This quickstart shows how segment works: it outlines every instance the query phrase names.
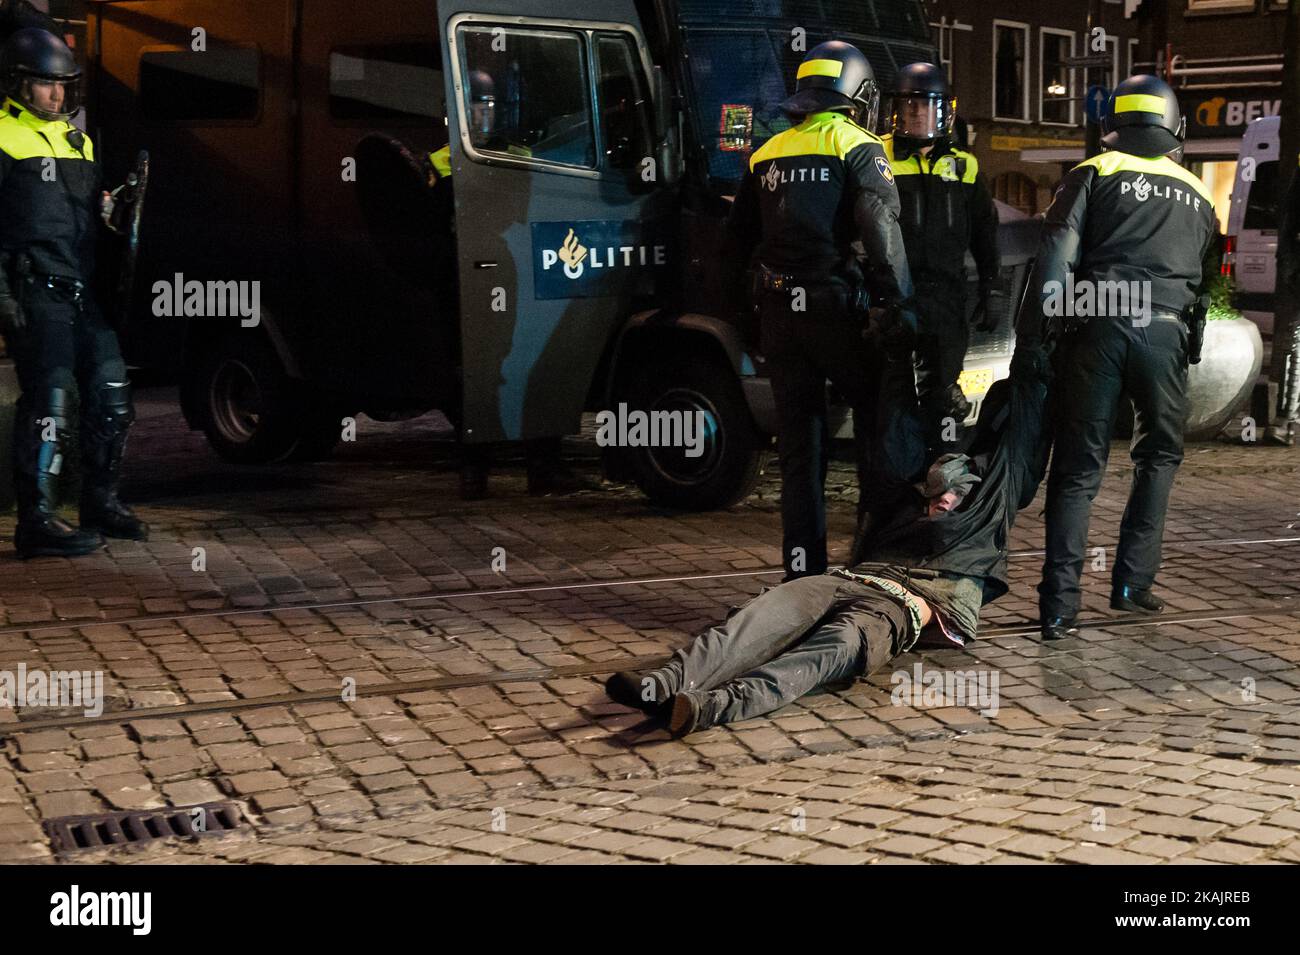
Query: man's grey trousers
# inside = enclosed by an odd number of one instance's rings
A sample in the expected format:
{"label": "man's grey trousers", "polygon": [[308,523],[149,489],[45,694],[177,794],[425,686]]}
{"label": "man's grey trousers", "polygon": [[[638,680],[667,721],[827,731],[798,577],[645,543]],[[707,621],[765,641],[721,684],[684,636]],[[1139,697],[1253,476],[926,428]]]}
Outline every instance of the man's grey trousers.
{"label": "man's grey trousers", "polygon": [[898,599],[875,587],[830,573],[800,578],[763,591],[719,625],[699,636],[688,648],[676,652],[674,660],[661,671],[672,694],[681,690],[709,691],[724,695],[714,724],[745,720],[777,709],[825,684],[842,682],[878,669],[894,656],[910,625],[907,612]]}

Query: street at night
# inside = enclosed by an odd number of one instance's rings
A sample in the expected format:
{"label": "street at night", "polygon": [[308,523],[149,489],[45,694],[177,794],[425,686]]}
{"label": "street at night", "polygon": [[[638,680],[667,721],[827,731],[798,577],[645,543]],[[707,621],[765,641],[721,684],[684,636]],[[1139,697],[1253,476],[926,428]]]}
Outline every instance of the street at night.
{"label": "street at night", "polygon": [[[913,934],[912,902],[961,913],[961,931],[1084,941],[1175,928],[1233,940],[1286,924],[1285,868],[1300,854],[1300,0],[372,0],[0,0],[0,870],[16,931],[191,945],[201,924],[265,946],[370,943],[414,910],[425,938],[560,945],[558,911],[618,945],[640,930],[642,899],[611,879],[593,903],[537,866],[672,865],[671,907],[722,931],[865,915],[871,930]],[[860,866],[839,891],[774,906],[706,888],[712,866]]]}

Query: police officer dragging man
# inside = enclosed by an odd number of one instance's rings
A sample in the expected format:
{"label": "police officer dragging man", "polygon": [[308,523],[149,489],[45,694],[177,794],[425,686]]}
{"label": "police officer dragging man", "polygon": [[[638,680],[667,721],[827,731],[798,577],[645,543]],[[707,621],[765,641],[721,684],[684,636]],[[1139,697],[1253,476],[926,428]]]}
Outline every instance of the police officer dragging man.
{"label": "police officer dragging man", "polygon": [[[881,140],[872,132],[879,92],[868,60],[854,45],[831,40],[810,50],[798,68],[796,91],[781,107],[795,125],[771,138],[752,155],[727,223],[728,253],[733,274],[753,260],[761,328],[761,350],[767,362],[776,408],[782,487],[783,562],[788,578],[823,573],[828,565],[824,489],[828,441],[826,383],[828,378],[852,408],[858,449],[859,513],[873,504],[867,447],[873,436],[872,414],[885,338],[910,361],[915,318],[910,310],[912,289],[898,219],[898,196],[890,163]],[[868,300],[878,310],[871,329],[877,341],[865,339]],[[865,254],[866,277],[860,264],[857,243]]]}
{"label": "police officer dragging man", "polygon": [[[90,139],[68,121],[78,112],[80,69],[65,42],[44,30],[28,28],[15,31],[0,51],[0,72],[7,96],[0,113],[0,323],[22,389],[14,421],[14,481],[19,513],[14,545],[20,557],[82,555],[103,546],[103,536],[146,540],[147,528],[117,497],[126,434],[134,417],[130,389],[117,338],[92,298],[96,232],[112,203],[100,187],[100,173]],[[79,530],[56,515],[57,488],[76,391],[80,399],[82,483]]]}
{"label": "police officer dragging man", "polygon": [[[891,133],[886,139],[901,205],[900,223],[914,286],[919,325],[916,352],[918,394],[931,448],[957,439],[957,428],[947,429],[945,418],[961,424],[971,409],[958,383],[969,342],[971,323],[983,331],[993,331],[998,318],[989,301],[999,275],[998,218],[975,156],[956,145],[955,102],[942,67],[920,61],[899,70],[893,89]],[[967,317],[967,279],[965,259],[968,250],[974,258],[978,277],[978,296],[973,313]]]}
{"label": "police officer dragging man", "polygon": [[1057,379],[1054,386],[1055,430],[1046,504],[1046,556],[1039,591],[1043,639],[1056,639],[1073,632],[1080,603],[1080,577],[1087,547],[1090,509],[1106,469],[1113,421],[1122,392],[1133,401],[1134,431],[1130,451],[1134,472],[1111,569],[1111,608],[1155,615],[1164,605],[1151,591],[1159,567],[1166,510],[1175,474],[1182,459],[1189,362],[1198,363],[1204,324],[1205,288],[1212,277],[1207,252],[1217,230],[1211,195],[1200,180],[1168,156],[1184,142],[1185,122],[1173,91],[1158,78],[1138,74],[1117,85],[1102,123],[1104,152],[1081,163],[1065,176],[1048,211],[1024,307],[1040,308],[1057,336]]}

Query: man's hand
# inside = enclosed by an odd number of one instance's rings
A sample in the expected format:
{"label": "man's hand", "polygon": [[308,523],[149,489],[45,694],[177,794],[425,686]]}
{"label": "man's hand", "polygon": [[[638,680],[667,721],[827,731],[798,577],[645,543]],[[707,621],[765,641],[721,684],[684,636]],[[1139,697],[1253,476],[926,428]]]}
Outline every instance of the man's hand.
{"label": "man's hand", "polygon": [[915,315],[909,310],[897,305],[881,308],[870,309],[870,320],[863,332],[863,337],[874,342],[876,346],[882,348],[890,358],[898,358],[910,354],[915,345],[916,320]]}
{"label": "man's hand", "polygon": [[25,317],[20,302],[13,296],[6,291],[0,294],[0,332],[7,335],[22,331],[26,325]]}
{"label": "man's hand", "polygon": [[972,327],[981,332],[986,333],[994,332],[999,323],[998,313],[990,307],[993,291],[990,285],[981,285],[976,305],[970,319]]}
{"label": "man's hand", "polygon": [[101,192],[100,211],[101,219],[110,230],[120,233],[120,231],[116,225],[114,219],[114,215],[117,205],[117,200],[115,195],[107,191]]}

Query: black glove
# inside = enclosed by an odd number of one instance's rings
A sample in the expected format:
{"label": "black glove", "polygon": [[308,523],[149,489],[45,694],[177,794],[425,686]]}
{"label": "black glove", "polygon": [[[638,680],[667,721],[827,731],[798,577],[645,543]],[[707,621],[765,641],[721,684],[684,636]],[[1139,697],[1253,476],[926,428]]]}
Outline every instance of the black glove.
{"label": "black glove", "polygon": [[993,291],[990,285],[981,284],[978,295],[978,299],[970,319],[972,327],[981,332],[986,333],[994,332],[999,323],[999,317],[997,312],[990,307]]}
{"label": "black glove", "polygon": [[863,331],[863,337],[873,342],[874,346],[882,349],[891,358],[899,358],[905,355],[910,355],[915,343],[917,323],[914,313],[908,308],[896,304],[891,306],[871,309],[869,313],[870,319]]}

